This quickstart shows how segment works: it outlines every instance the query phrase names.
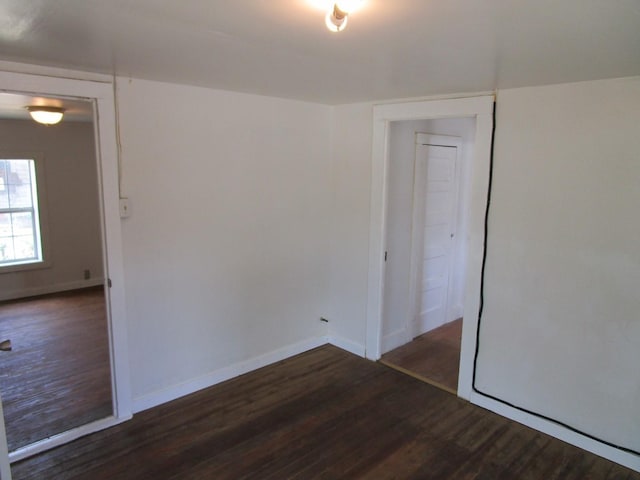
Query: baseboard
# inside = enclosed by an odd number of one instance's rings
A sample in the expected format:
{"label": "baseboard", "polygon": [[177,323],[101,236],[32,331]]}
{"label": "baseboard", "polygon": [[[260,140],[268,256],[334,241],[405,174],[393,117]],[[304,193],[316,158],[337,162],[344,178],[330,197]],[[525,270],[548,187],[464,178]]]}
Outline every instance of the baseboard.
{"label": "baseboard", "polygon": [[381,344],[381,354],[386,353],[407,343],[409,339],[405,328],[395,331],[382,337]]}
{"label": "baseboard", "polygon": [[117,425],[131,419],[131,415],[124,418],[110,417],[92,422],[52,436],[20,448],[8,454],[11,464],[30,457],[68,443],[74,440]]}
{"label": "baseboard", "polygon": [[93,278],[93,279],[68,282],[50,285],[23,288],[9,291],[4,291],[0,293],[0,301],[12,300],[29,297],[50,294],[102,285],[104,284],[104,278]]}
{"label": "baseboard", "polygon": [[472,392],[470,402],[505,417],[544,433],[597,455],[636,471],[640,473],[640,456],[635,455],[604,444],[557,424],[527,413],[494,400],[476,392]]}
{"label": "baseboard", "polygon": [[190,380],[134,399],[133,404],[133,414],[137,413],[171,401],[217,384],[238,376],[326,344],[328,338],[323,336],[308,339],[247,360],[242,361]]}
{"label": "baseboard", "polygon": [[365,358],[365,349],[364,345],[352,341],[339,336],[332,335],[330,334],[327,339],[330,344],[361,357]]}

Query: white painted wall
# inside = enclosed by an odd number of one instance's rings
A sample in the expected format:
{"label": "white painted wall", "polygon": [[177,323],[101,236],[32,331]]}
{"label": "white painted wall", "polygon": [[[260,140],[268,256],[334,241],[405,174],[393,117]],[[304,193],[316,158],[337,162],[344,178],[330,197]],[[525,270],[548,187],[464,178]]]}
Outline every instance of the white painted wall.
{"label": "white painted wall", "polygon": [[366,326],[365,322],[366,308],[369,231],[369,209],[371,182],[372,104],[355,104],[333,107],[333,128],[332,154],[333,162],[333,203],[331,235],[331,299],[329,307],[330,334],[333,339],[342,339],[364,356]]}
{"label": "white painted wall", "polygon": [[415,133],[430,133],[440,135],[454,135],[462,138],[462,150],[459,158],[460,184],[458,200],[457,232],[454,250],[454,264],[451,275],[452,287],[452,303],[457,313],[450,321],[462,315],[464,298],[465,260],[467,204],[472,156],[475,133],[475,118],[460,118],[458,119],[438,119],[432,120],[391,122],[389,143],[390,161],[388,176],[387,244],[388,260],[386,264],[385,291],[383,310],[382,353],[386,352],[403,344],[411,338],[411,333],[405,330],[410,318],[412,310],[410,295],[411,248],[415,147]]}
{"label": "white painted wall", "polygon": [[118,79],[118,99],[122,145],[122,193],[131,199],[131,217],[122,221],[132,388],[137,409],[149,406],[220,378],[219,371],[294,345],[308,345],[326,337],[328,327],[318,319],[328,315],[332,224],[331,108],[314,104],[140,80]]}
{"label": "white painted wall", "polygon": [[93,127],[92,123],[64,121],[56,126],[46,127],[29,120],[0,120],[0,152],[37,152],[43,156],[45,178],[38,178],[38,182],[46,184],[46,208],[48,231],[48,259],[51,263],[47,267],[14,272],[0,272],[0,299],[15,298],[80,287],[92,284],[84,281],[84,269],[90,269],[93,280],[102,283],[103,271],[102,244],[100,224],[97,172]]}
{"label": "white painted wall", "polygon": [[640,202],[640,78],[635,78],[501,91],[498,98],[493,197],[489,227],[484,316],[481,323],[477,378],[477,387],[489,394],[563,422],[604,440],[640,451],[640,294],[640,222],[637,210]]}

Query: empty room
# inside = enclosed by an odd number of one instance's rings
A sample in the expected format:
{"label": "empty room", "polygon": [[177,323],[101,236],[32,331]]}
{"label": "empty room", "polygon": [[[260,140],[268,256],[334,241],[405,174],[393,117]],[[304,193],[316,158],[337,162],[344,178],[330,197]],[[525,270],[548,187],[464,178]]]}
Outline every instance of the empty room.
{"label": "empty room", "polygon": [[640,479],[640,219],[640,5],[636,0],[551,2],[324,0],[220,1],[113,0],[56,2],[0,0],[0,465],[0,479],[314,479]]}

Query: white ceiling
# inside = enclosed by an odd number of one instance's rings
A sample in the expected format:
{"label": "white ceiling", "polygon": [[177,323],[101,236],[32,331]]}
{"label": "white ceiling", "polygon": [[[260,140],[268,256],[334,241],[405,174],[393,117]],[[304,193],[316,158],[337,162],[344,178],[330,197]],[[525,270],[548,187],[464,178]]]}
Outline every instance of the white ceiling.
{"label": "white ceiling", "polygon": [[640,0],[368,0],[363,8],[351,15],[347,29],[339,34],[330,33],[324,26],[324,12],[313,7],[307,0],[0,0],[0,60],[24,62],[173,82],[332,104],[464,92],[605,78],[640,75]]}

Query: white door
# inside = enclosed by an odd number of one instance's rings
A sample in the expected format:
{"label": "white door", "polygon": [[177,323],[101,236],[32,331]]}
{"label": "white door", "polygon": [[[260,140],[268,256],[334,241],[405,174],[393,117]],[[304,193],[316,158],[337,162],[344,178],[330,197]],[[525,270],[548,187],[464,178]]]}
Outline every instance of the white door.
{"label": "white door", "polygon": [[6,435],[4,423],[4,418],[2,406],[2,400],[0,396],[0,480],[11,480],[11,476],[7,445]]}
{"label": "white door", "polygon": [[[11,480],[10,464],[8,454],[8,447],[4,420],[4,416],[1,395],[0,398],[0,480]],[[9,351],[11,348],[11,344],[9,340],[4,340],[0,339],[0,354],[4,351]]]}
{"label": "white door", "polygon": [[461,141],[455,137],[450,137],[421,134],[417,134],[414,181],[414,219],[413,252],[415,269],[414,288],[416,305],[413,328],[414,337],[431,330],[453,319],[448,318],[448,303],[451,271],[453,263],[453,250],[456,224],[456,214],[458,190],[457,183],[457,159]]}

